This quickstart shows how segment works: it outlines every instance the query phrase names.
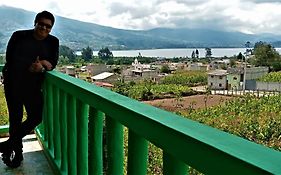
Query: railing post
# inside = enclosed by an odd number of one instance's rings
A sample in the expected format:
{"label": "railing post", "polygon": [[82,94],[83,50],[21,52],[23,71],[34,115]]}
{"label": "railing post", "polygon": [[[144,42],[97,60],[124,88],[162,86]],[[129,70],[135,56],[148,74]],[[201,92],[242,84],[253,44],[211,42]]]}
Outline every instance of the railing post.
{"label": "railing post", "polygon": [[99,175],[103,174],[103,154],[102,156],[103,150],[103,141],[102,143],[103,137],[103,123],[104,113],[98,111],[92,107],[90,107],[89,112],[89,174],[92,175]]}
{"label": "railing post", "polygon": [[44,100],[43,116],[43,121],[40,125],[42,126],[43,132],[39,133],[43,136],[43,138],[44,141],[48,141],[48,111],[47,113],[48,109],[48,105],[47,92],[47,85],[46,80],[43,85],[43,94],[44,98],[45,102]]}
{"label": "railing post", "polygon": [[123,163],[124,159],[123,144],[123,127],[120,123],[113,119],[109,116],[106,116],[106,128],[107,140],[106,138],[107,146],[107,156],[108,167],[107,171],[109,171],[105,174],[114,175],[123,175]]}
{"label": "railing post", "polygon": [[166,175],[188,175],[188,168],[186,164],[180,161],[173,156],[168,153],[164,151],[163,152],[163,174]]}
{"label": "railing post", "polygon": [[77,174],[80,175],[87,175],[88,173],[88,110],[89,112],[88,105],[87,105],[79,100],[77,100]]}
{"label": "railing post", "polygon": [[48,127],[47,128],[48,132],[47,130],[48,136],[47,134],[48,138],[48,148],[50,152],[53,156],[54,152],[53,153],[54,148],[54,143],[53,141],[54,139],[53,134],[54,136],[53,129],[53,102],[52,104],[53,100],[53,91],[51,83],[47,83],[47,100],[46,98],[47,102],[47,113],[48,119],[47,117],[48,123],[47,121],[48,125],[47,123]]}
{"label": "railing post", "polygon": [[67,114],[68,118],[67,129],[67,135],[68,155],[68,175],[77,175],[77,134],[76,115],[76,99],[72,96],[70,94],[68,104],[69,102]]}
{"label": "railing post", "polygon": [[68,153],[67,148],[67,96],[65,92],[61,90],[60,93],[61,100],[59,101],[60,111],[60,130],[61,138],[60,136],[61,142],[61,167],[60,167],[62,172],[66,174],[67,174],[67,151]]}
{"label": "railing post", "polygon": [[59,98],[60,94],[59,93],[59,89],[55,86],[53,86],[53,96],[54,104],[53,110],[54,108],[53,115],[54,129],[53,127],[54,135],[54,156],[55,160],[58,165],[58,167],[60,167],[61,161],[61,149],[60,144],[61,146],[60,139],[60,131],[59,114],[60,109],[59,106]]}
{"label": "railing post", "polygon": [[142,137],[141,137],[136,134],[131,130],[129,130],[128,149],[128,174],[131,175],[137,174],[138,175],[146,175],[147,173],[147,168],[148,150],[148,144],[147,140]]}

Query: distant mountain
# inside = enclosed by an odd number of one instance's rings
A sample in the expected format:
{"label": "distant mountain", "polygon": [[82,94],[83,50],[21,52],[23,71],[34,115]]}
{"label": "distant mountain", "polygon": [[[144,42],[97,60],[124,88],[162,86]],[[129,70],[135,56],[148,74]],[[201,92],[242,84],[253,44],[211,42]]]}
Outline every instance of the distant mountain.
{"label": "distant mountain", "polygon": [[[191,29],[183,28],[177,29],[161,28],[157,28],[149,30],[123,30],[80,21],[62,17],[56,15],[56,22],[51,34],[56,35],[60,40],[60,44],[65,45],[75,50],[80,50],[89,46],[94,50],[98,50],[103,47],[108,47],[113,50],[124,49],[145,49],[168,48],[197,48],[212,47],[210,48],[219,47],[244,47],[245,42],[249,41],[253,44],[258,41],[265,41],[271,43],[276,47],[281,47],[281,37],[273,34],[252,35],[236,32],[228,32],[203,29]],[[33,21],[36,13],[27,11],[21,9],[4,6],[0,6],[0,22],[1,26],[0,31],[0,52],[4,52],[6,47],[7,42],[13,31],[20,29],[24,29],[33,28]]]}

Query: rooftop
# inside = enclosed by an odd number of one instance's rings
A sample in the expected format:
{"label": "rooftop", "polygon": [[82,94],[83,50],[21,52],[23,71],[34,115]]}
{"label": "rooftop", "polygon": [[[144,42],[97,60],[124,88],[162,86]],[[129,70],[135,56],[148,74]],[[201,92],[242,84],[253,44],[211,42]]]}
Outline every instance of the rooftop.
{"label": "rooftop", "polygon": [[90,78],[97,80],[102,80],[109,77],[113,75],[114,73],[107,72],[103,72],[103,73],[93,76]]}
{"label": "rooftop", "polygon": [[208,75],[217,75],[218,76],[225,75],[229,74],[227,72],[227,70],[223,70],[217,69],[219,70],[215,70],[208,72]]}

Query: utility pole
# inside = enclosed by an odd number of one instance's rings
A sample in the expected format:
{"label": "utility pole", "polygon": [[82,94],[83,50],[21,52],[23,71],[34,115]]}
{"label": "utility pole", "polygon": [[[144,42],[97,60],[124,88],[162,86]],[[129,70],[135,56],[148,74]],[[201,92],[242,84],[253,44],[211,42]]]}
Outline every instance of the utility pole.
{"label": "utility pole", "polygon": [[245,94],[246,80],[246,70],[247,64],[246,66],[246,61],[247,53],[244,58],[244,70],[243,83],[243,94]]}
{"label": "utility pole", "polygon": [[245,45],[246,49],[244,60],[244,69],[243,84],[243,94],[245,94],[246,82],[246,76],[247,62],[246,61],[249,56],[250,49],[247,49],[251,47],[250,46],[251,44],[248,40]]}

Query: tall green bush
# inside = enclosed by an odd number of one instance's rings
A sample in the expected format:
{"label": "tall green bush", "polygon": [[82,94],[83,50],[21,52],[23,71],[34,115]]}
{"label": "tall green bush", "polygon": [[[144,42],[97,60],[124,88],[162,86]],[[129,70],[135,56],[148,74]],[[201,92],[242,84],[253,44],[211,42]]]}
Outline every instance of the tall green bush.
{"label": "tall green bush", "polygon": [[259,81],[266,82],[277,82],[281,83],[281,71],[277,72],[272,72],[268,74],[266,74],[258,79]]}

